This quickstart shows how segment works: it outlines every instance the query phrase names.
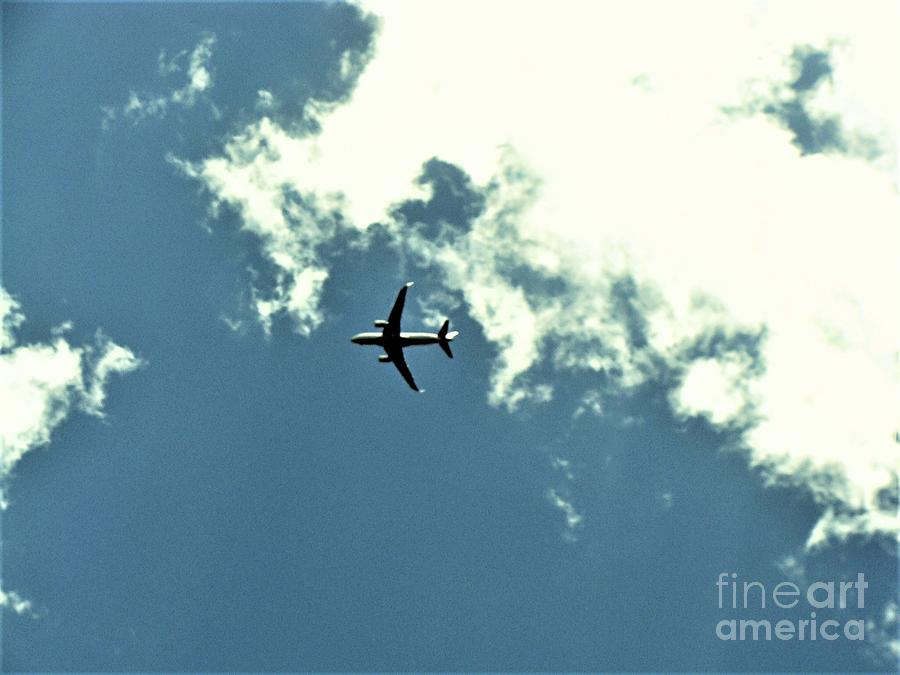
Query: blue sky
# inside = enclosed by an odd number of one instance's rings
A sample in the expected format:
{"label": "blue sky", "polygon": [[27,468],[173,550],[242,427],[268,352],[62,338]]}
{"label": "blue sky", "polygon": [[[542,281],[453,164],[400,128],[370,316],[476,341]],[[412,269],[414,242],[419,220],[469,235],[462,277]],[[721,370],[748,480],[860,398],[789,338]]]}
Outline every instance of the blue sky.
{"label": "blue sky", "polygon": [[[645,27],[638,9],[573,4],[553,13],[413,5],[4,3],[3,7],[2,441],[2,663],[5,670],[629,670],[893,670],[897,659],[896,316],[884,317],[896,278],[895,100],[873,81],[871,66],[894,41],[884,22],[830,6],[814,18],[796,9],[694,3],[713,29],[701,31],[668,5],[650,5],[661,26]],[[819,620],[864,621],[866,640],[723,641],[715,633],[722,619],[808,620],[810,608],[720,609],[715,582],[723,572],[766,585],[868,579],[865,608],[817,609]],[[460,333],[451,362],[434,347],[408,351],[407,362],[426,394],[411,393],[394,369],[348,339],[387,314],[399,287],[412,279],[403,326],[433,330],[444,315]]]}

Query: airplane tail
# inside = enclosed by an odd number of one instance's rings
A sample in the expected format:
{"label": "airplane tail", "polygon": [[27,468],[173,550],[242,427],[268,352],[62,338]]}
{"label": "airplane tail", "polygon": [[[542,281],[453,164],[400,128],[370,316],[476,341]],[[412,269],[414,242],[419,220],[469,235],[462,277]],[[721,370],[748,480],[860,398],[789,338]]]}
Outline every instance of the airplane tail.
{"label": "airplane tail", "polygon": [[453,358],[453,354],[448,343],[455,338],[459,333],[458,331],[452,331],[448,332],[449,326],[449,319],[446,319],[438,333],[439,343],[440,346],[449,358]]}

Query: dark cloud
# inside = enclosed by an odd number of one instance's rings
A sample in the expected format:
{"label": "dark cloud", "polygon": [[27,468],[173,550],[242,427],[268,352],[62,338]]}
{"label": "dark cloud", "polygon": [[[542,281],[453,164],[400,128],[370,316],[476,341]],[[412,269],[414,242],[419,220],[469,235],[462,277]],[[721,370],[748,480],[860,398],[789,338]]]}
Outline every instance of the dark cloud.
{"label": "dark cloud", "polygon": [[767,334],[766,327],[736,329],[721,327],[712,327],[700,335],[684,348],[682,361],[690,363],[698,359],[712,358],[722,359],[728,356],[739,355],[745,357],[748,364],[748,373],[757,376],[762,374],[765,370],[765,361],[763,355],[763,350]]}
{"label": "dark cloud", "polygon": [[563,297],[572,291],[571,284],[565,277],[559,274],[550,274],[543,270],[537,269],[529,264],[522,263],[514,256],[500,256],[496,263],[498,272],[515,286],[523,289],[527,296],[533,300],[535,305],[540,305],[555,298]]}
{"label": "dark cloud", "polygon": [[777,120],[794,134],[793,144],[805,155],[832,152],[847,153],[849,148],[844,129],[840,119],[833,115],[816,114],[811,109],[810,100],[826,78],[831,77],[832,69],[828,52],[807,47],[796,47],[790,57],[797,77],[787,87],[790,97],[769,103],[762,108],[762,112]]}
{"label": "dark cloud", "polygon": [[465,232],[471,229],[471,223],[484,211],[485,199],[484,192],[476,187],[467,173],[457,166],[434,157],[424,163],[420,174],[415,181],[417,185],[430,187],[431,194],[427,200],[421,199],[407,200],[396,206],[392,212],[393,217],[411,226],[418,227],[422,235],[432,239],[440,235],[447,226],[458,232]]}
{"label": "dark cloud", "polygon": [[778,120],[794,134],[793,144],[805,155],[831,152],[848,153],[848,147],[841,121],[835,116],[821,116],[817,118],[811,115],[805,101],[799,97],[794,99],[764,106],[762,112]]}
{"label": "dark cloud", "polygon": [[829,52],[807,46],[795,48],[791,56],[795,69],[799,71],[795,80],[789,85],[797,94],[815,89],[823,78],[828,78],[833,74]]}
{"label": "dark cloud", "polygon": [[642,307],[640,290],[636,281],[632,276],[626,276],[615,280],[611,285],[610,294],[612,313],[625,327],[629,342],[633,349],[642,349],[648,346],[648,324],[644,308]]}
{"label": "dark cloud", "polygon": [[877,494],[876,501],[879,509],[888,514],[896,513],[900,505],[900,482],[896,473],[892,478],[890,484],[880,489]]}
{"label": "dark cloud", "polygon": [[874,137],[846,128],[840,116],[816,110],[812,101],[821,87],[832,81],[833,69],[830,51],[806,45],[795,47],[790,56],[793,80],[773,85],[770,95],[764,99],[754,101],[738,111],[738,115],[761,113],[773,119],[793,133],[792,143],[805,155],[836,153],[873,160],[884,153]]}

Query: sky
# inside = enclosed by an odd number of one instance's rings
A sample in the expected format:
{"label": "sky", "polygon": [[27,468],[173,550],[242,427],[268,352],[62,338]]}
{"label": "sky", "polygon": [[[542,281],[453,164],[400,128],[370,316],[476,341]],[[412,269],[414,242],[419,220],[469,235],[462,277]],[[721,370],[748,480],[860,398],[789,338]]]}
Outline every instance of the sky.
{"label": "sky", "polygon": [[[12,671],[895,671],[898,657],[898,518],[900,211],[897,144],[900,93],[888,84],[900,58],[897,2],[680,2],[516,4],[493,3],[3,3],[2,10],[2,222],[0,258],[0,484],[2,488],[2,669]],[[437,330],[445,316],[459,332],[452,361],[434,347],[408,348],[407,361],[424,394],[411,392],[394,368],[348,338],[387,316],[399,288],[409,280],[405,330]],[[759,625],[729,640],[729,629],[749,620],[771,622],[770,640]],[[829,586],[849,589],[845,606],[828,606]],[[794,606],[779,606],[777,589],[798,589]]]}

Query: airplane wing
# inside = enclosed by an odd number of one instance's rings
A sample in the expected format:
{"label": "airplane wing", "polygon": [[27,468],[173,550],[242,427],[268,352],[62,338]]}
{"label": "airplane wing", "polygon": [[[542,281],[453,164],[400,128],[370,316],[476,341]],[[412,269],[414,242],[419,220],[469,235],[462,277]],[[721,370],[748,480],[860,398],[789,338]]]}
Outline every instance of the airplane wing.
{"label": "airplane wing", "polygon": [[[413,282],[409,282],[400,289],[388,319],[388,325],[385,329],[386,333],[399,334],[400,330],[400,321],[404,306],[406,294],[409,287],[413,285]],[[406,379],[411,381],[411,376]],[[402,363],[402,354],[400,360]]]}
{"label": "airplane wing", "polygon": [[[387,352],[392,362],[408,384],[412,389],[418,392],[421,391],[417,386],[411,373],[405,361],[402,348],[398,348],[394,349],[391,349]],[[405,292],[405,287],[404,289],[401,293]]]}

